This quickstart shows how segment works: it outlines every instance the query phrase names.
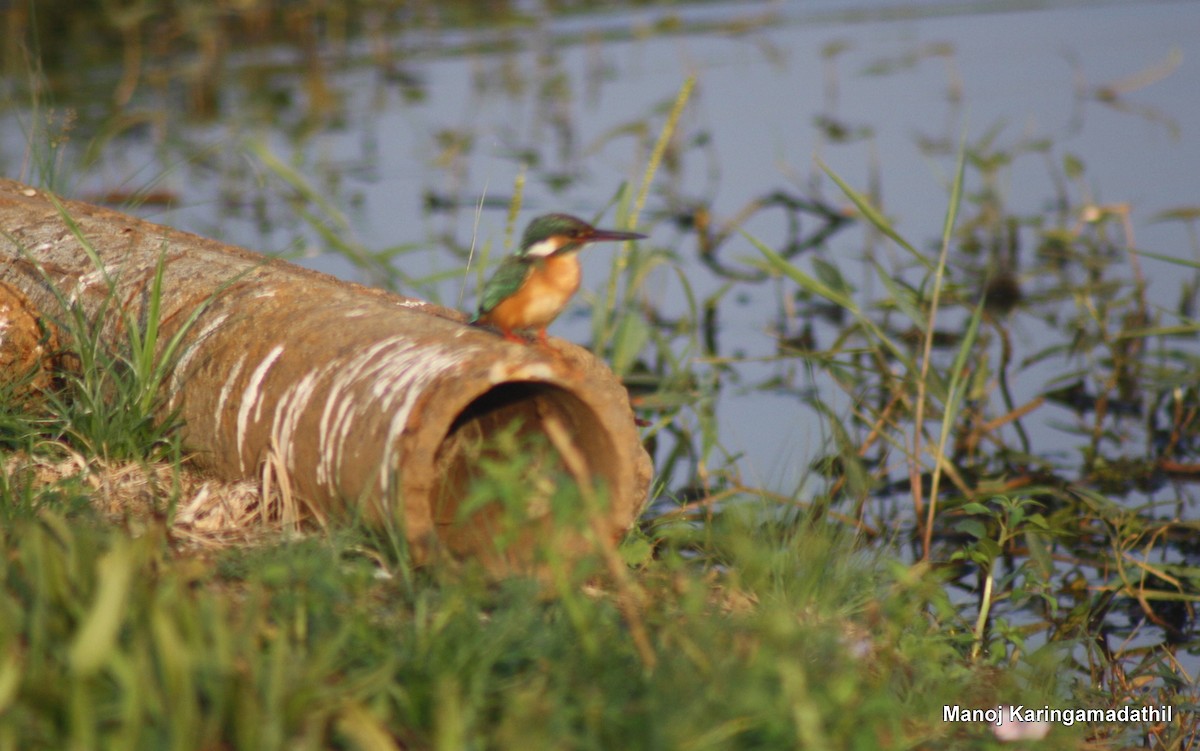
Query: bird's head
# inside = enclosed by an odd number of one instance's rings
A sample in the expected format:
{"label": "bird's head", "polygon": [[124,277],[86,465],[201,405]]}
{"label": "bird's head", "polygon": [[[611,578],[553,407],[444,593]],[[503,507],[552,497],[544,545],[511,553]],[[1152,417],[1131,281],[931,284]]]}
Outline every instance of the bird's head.
{"label": "bird's head", "polygon": [[642,234],[622,231],[599,229],[578,218],[566,214],[557,213],[540,216],[532,220],[525,230],[518,253],[521,258],[535,259],[579,251],[588,243],[606,241],[621,241],[645,238]]}

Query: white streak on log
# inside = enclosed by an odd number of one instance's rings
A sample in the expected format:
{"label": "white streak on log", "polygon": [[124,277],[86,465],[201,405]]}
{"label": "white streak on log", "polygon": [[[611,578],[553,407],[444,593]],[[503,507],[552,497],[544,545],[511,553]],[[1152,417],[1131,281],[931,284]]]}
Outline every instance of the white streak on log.
{"label": "white streak on log", "polygon": [[[354,404],[356,396],[353,387],[374,356],[386,350],[395,337],[377,342],[343,361],[333,360],[322,371],[333,373],[318,429],[318,443],[320,458],[317,468],[317,481],[324,486],[335,491],[333,479],[337,474],[340,458],[337,454],[341,444],[334,439],[339,435],[344,436],[347,416]],[[407,341],[407,337],[400,337],[400,341]]]}
{"label": "white streak on log", "polygon": [[221,387],[218,398],[214,423],[214,434],[220,434],[225,412],[225,406],[243,367],[248,353],[243,351],[232,367]]}
{"label": "white streak on log", "polygon": [[188,366],[203,344],[228,318],[228,313],[222,313],[209,322],[192,336],[187,338],[185,347],[171,371],[168,406],[170,410],[174,408],[183,385],[182,380],[186,374]]}
{"label": "white streak on log", "polygon": [[296,438],[295,434],[298,421],[303,415],[314,392],[316,384],[321,375],[322,369],[307,372],[300,380],[291,384],[284,392],[277,403],[272,423],[272,442],[281,453],[284,464],[290,474],[295,474],[296,468],[294,457]]}
{"label": "white streak on log", "polygon": [[261,418],[261,389],[262,383],[268,371],[284,350],[283,345],[276,345],[263,359],[252,373],[243,393],[238,413],[237,432],[237,450],[239,462],[239,468],[242,472],[246,471],[244,451],[245,437],[251,410],[256,410],[253,420],[257,423]]}
{"label": "white streak on log", "polygon": [[525,380],[543,380],[550,381],[554,380],[555,372],[550,365],[543,363],[534,363],[523,365],[514,369],[511,363],[503,361],[497,361],[489,368],[487,379],[489,383],[496,384],[506,382],[514,379]]}
{"label": "white streak on log", "polygon": [[353,435],[356,420],[365,414],[374,413],[388,413],[396,397],[401,396],[385,379],[387,373],[397,367],[404,367],[396,363],[397,359],[404,359],[411,354],[418,360],[424,357],[431,357],[435,349],[416,344],[407,335],[384,339],[376,346],[363,351],[357,364],[355,381],[370,383],[371,400],[360,399],[356,404],[353,394],[346,400],[340,422],[334,426],[330,445],[326,447],[333,462],[332,466],[338,466],[345,452],[347,438]]}
{"label": "white streak on log", "polygon": [[389,359],[390,367],[376,383],[376,393],[382,388],[387,389],[387,395],[382,397],[384,409],[391,409],[398,396],[402,400],[395,407],[384,442],[384,452],[379,469],[379,486],[385,502],[390,491],[396,490],[389,487],[390,481],[400,466],[399,439],[407,426],[411,412],[419,396],[426,392],[428,384],[435,382],[447,372],[470,360],[471,354],[461,350],[424,348],[420,350],[395,353],[397,357]]}
{"label": "white streak on log", "polygon": [[[447,370],[469,360],[473,354],[459,350],[451,352],[413,342],[407,335],[385,339],[357,353],[343,363],[329,365],[332,379],[319,427],[320,458],[317,470],[317,480],[328,488],[347,451],[347,440],[353,435],[356,422],[363,416],[392,413],[387,435],[383,442],[384,452],[380,466],[380,489],[386,492],[398,462],[397,440],[407,424],[412,408],[425,389],[425,385],[435,380]],[[371,399],[365,399],[355,384],[369,384]]]}
{"label": "white streak on log", "polygon": [[89,288],[102,284],[116,284],[116,280],[120,273],[122,263],[112,263],[103,269],[96,269],[88,273],[79,276],[68,300],[72,304],[77,303],[81,295],[87,292]]}

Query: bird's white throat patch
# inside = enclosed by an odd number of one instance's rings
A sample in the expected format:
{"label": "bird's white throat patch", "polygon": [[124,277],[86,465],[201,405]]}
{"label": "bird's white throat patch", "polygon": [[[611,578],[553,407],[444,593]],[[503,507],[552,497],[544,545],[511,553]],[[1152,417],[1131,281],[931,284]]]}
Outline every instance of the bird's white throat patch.
{"label": "bird's white throat patch", "polygon": [[534,257],[543,258],[551,255],[561,246],[556,238],[551,237],[540,241],[530,246],[525,255],[529,257]]}

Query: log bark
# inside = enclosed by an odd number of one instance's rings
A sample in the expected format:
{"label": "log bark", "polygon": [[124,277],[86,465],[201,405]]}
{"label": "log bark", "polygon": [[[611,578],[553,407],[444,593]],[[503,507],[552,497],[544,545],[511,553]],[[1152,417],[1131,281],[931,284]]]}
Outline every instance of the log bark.
{"label": "log bark", "polygon": [[[489,331],[465,325],[462,313],[344,281],[248,251],[81,202],[54,203],[44,191],[0,179],[0,279],[16,287],[51,321],[62,318],[59,294],[97,313],[110,293],[143,324],[157,264],[164,258],[161,341],[167,341],[201,305],[204,311],[190,327],[164,394],[166,409],[177,409],[184,421],[183,440],[197,465],[225,478],[253,477],[269,461],[296,495],[323,512],[360,510],[375,521],[391,519],[402,525],[416,562],[428,561],[439,550],[481,558],[499,572],[529,565],[528,540],[546,530],[547,515],[530,511],[524,542],[499,549],[494,538],[500,507],[465,518],[460,504],[483,462],[499,459],[486,440],[507,430],[524,439],[538,436],[548,420],[566,427],[573,445],[554,447],[583,457],[588,476],[573,479],[603,489],[608,502],[603,527],[616,538],[633,523],[646,498],[651,472],[623,386],[603,363],[579,347],[554,339],[550,348],[510,343]],[[552,458],[534,465],[548,483],[561,483],[567,464]],[[127,335],[113,316],[104,331],[115,346]],[[103,273],[85,252],[72,223],[101,258]]]}

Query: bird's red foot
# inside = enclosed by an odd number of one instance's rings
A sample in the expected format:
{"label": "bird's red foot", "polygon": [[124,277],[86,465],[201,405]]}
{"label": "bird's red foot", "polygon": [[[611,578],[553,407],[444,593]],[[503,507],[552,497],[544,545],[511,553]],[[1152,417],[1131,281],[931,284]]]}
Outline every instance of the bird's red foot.
{"label": "bird's red foot", "polygon": [[499,329],[504,339],[521,344],[528,344],[528,341],[511,330],[505,329]]}

